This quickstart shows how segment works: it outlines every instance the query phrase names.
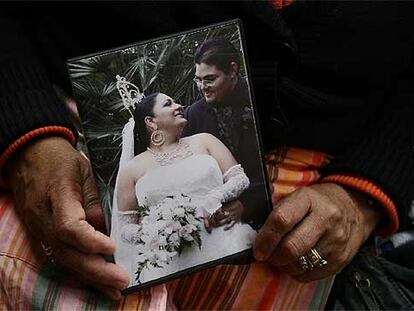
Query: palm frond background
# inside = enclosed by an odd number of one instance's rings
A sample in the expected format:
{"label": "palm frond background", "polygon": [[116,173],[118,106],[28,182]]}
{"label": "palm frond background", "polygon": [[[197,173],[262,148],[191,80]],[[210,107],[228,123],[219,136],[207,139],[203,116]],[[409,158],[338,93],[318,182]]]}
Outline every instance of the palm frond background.
{"label": "palm frond background", "polygon": [[[117,174],[121,148],[123,127],[130,117],[130,113],[123,105],[116,86],[116,74],[122,76],[137,86],[146,95],[156,92],[162,92],[167,94],[183,105],[189,105],[197,100],[201,95],[192,81],[195,73],[193,58],[196,48],[205,40],[216,37],[222,37],[231,41],[241,51],[240,32],[237,22],[218,26],[210,27],[203,30],[176,35],[171,37],[135,45],[124,49],[72,61],[68,65],[74,93],[77,102],[88,151],[94,170],[96,180],[101,196],[101,202],[106,212],[111,211],[112,196]],[[242,65],[241,74],[244,75],[244,66]]]}

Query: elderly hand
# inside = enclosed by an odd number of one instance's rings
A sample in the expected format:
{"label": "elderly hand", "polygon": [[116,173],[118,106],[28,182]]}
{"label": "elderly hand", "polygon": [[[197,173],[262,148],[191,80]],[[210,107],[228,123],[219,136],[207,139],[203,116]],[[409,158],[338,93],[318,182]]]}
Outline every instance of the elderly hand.
{"label": "elderly hand", "polygon": [[[366,196],[356,192],[348,190],[336,184],[320,184],[301,188],[277,203],[265,224],[258,233],[253,249],[255,258],[262,261],[266,260],[275,267],[282,271],[291,275],[299,281],[306,282],[323,278],[338,272],[350,262],[362,244],[369,236],[380,220],[382,213],[374,208],[369,204]],[[298,261],[301,256],[309,254],[313,247],[327,262],[327,266],[317,268],[311,271],[302,269]]]}
{"label": "elderly hand", "polygon": [[6,170],[14,195],[16,208],[23,221],[34,236],[52,249],[51,259],[82,280],[88,282],[114,299],[122,298],[120,290],[128,286],[128,274],[120,267],[112,263],[107,262],[102,255],[112,255],[115,249],[115,243],[109,237],[95,229],[105,229],[104,221],[89,161],[73,148],[69,142],[59,137],[49,137],[32,142],[17,154],[8,164]]}

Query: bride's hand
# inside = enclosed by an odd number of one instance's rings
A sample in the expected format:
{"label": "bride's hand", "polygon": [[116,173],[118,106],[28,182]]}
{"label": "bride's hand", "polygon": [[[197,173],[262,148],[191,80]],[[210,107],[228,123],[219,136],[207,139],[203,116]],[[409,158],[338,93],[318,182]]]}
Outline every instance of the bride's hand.
{"label": "bride's hand", "polygon": [[204,208],[203,213],[203,220],[205,228],[208,233],[211,233],[210,216],[211,216]]}

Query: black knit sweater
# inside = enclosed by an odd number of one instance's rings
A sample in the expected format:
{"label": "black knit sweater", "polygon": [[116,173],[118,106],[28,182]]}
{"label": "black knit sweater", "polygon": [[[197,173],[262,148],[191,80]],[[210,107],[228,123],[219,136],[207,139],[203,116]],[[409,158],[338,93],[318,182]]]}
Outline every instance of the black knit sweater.
{"label": "black knit sweater", "polygon": [[[256,100],[263,127],[268,130],[274,128],[270,116],[283,122],[284,143],[326,152],[335,157],[323,173],[354,173],[370,179],[383,188],[397,205],[402,228],[409,226],[408,209],[414,192],[413,151],[414,145],[413,114],[413,62],[412,58],[413,38],[413,5],[409,3],[350,3],[300,2],[287,9],[280,15],[264,3],[177,3],[173,4],[149,2],[144,4],[120,3],[95,3],[90,4],[24,5],[0,4],[0,152],[4,151],[13,141],[28,131],[46,125],[61,125],[72,128],[64,107],[55,94],[50,81],[70,91],[65,62],[69,58],[237,17],[242,19]],[[271,147],[281,143],[273,140],[273,133],[266,132],[262,134],[266,146]],[[281,61],[283,70],[276,81],[274,71]],[[296,50],[296,62],[288,50],[285,43]]]}
{"label": "black knit sweater", "polygon": [[3,18],[0,21],[0,36],[1,40],[0,55],[0,152],[3,153],[8,146],[21,136],[31,130],[46,126],[59,125],[72,128],[72,124],[70,120],[69,115],[65,107],[58,98],[46,73],[44,68],[41,63],[37,58],[34,51],[23,30],[19,24],[13,20]]}

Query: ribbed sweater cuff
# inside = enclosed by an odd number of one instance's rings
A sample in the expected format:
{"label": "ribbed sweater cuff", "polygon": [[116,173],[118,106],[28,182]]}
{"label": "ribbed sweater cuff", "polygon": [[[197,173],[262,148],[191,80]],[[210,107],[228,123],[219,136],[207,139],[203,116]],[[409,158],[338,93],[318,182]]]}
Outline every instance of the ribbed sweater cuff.
{"label": "ribbed sweater cuff", "polygon": [[[77,132],[73,125],[69,111],[57,94],[29,43],[25,39],[22,32],[8,37],[9,45],[0,48],[0,153],[1,157],[0,170],[9,158],[29,140],[40,135],[59,135],[68,138],[73,144],[77,137]],[[7,25],[0,31],[3,35],[8,33],[7,29],[12,33],[19,26]]]}
{"label": "ribbed sweater cuff", "polygon": [[271,2],[272,6],[276,9],[283,9],[283,8],[288,6],[292,4],[294,0],[271,0]]}
{"label": "ribbed sweater cuff", "polygon": [[5,165],[12,155],[22,148],[26,144],[34,139],[38,138],[42,136],[61,136],[65,138],[74,146],[76,143],[76,137],[70,129],[60,126],[49,126],[41,128],[32,131],[22,136],[14,142],[1,154],[0,159],[0,187],[9,189],[8,183],[3,178],[2,170]]}
{"label": "ribbed sweater cuff", "polygon": [[336,174],[352,174],[363,177],[375,182],[392,200],[398,210],[399,221],[400,225],[399,230],[404,230],[411,227],[411,221],[408,215],[414,192],[414,152],[413,103],[414,97],[411,91],[413,84],[399,82],[395,89],[395,95],[388,100],[394,104],[377,113],[378,121],[374,123],[362,133],[358,143],[351,145],[338,155],[334,159],[323,171],[323,176],[328,176]]}
{"label": "ribbed sweater cuff", "polygon": [[332,175],[323,178],[321,182],[326,183],[334,183],[348,187],[366,194],[379,203],[387,214],[387,219],[381,222],[373,232],[373,234],[378,235],[387,235],[393,233],[397,231],[399,226],[399,220],[397,210],[394,203],[386,193],[379,187],[373,182],[359,176],[342,174]]}

